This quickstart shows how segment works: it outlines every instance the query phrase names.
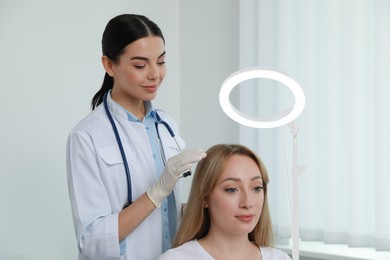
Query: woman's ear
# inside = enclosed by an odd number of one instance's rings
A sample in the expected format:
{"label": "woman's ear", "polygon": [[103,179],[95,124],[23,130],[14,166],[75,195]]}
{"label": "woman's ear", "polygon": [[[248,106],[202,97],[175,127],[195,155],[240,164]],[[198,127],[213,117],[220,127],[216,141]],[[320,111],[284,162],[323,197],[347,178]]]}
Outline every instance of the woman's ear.
{"label": "woman's ear", "polygon": [[204,198],[203,206],[204,208],[208,208],[208,198],[206,198],[208,197]]}
{"label": "woman's ear", "polygon": [[109,76],[114,77],[113,63],[107,56],[103,55],[101,59],[102,61],[103,66],[105,70]]}

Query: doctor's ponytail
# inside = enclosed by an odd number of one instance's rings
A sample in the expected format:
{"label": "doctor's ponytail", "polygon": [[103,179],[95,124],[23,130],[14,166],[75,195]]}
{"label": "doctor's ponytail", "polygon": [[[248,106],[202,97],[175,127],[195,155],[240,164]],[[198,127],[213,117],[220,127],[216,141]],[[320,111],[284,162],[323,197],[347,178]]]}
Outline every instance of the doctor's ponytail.
{"label": "doctor's ponytail", "polygon": [[[165,41],[162,33],[159,27],[155,23],[144,16],[135,14],[122,14],[111,19],[106,26],[102,39],[102,53],[110,59],[112,63],[117,64],[119,63],[120,57],[124,52],[125,47],[131,43],[137,40],[151,35],[161,37],[165,43]],[[101,88],[93,97],[91,103],[92,110],[94,110],[97,106],[103,102],[103,98],[106,93],[114,87],[114,79],[106,73],[105,74]]]}

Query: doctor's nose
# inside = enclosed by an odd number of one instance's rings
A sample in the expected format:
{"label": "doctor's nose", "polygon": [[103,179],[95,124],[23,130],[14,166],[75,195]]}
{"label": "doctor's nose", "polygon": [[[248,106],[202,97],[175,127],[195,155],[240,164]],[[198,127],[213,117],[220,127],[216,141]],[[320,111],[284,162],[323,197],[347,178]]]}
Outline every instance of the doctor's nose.
{"label": "doctor's nose", "polygon": [[155,66],[151,66],[151,68],[150,68],[147,76],[148,80],[154,80],[159,79],[160,75],[160,73],[159,69]]}
{"label": "doctor's nose", "polygon": [[243,191],[240,197],[240,208],[249,209],[253,207],[254,206],[253,199],[247,191]]}

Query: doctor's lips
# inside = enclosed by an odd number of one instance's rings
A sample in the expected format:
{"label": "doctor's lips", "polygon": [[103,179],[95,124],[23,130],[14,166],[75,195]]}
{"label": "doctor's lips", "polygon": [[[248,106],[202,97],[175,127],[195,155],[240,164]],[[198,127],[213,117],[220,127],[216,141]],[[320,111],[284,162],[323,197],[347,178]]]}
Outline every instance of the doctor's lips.
{"label": "doctor's lips", "polygon": [[147,91],[151,92],[155,92],[158,88],[158,85],[156,84],[154,85],[143,86],[143,89],[144,87]]}

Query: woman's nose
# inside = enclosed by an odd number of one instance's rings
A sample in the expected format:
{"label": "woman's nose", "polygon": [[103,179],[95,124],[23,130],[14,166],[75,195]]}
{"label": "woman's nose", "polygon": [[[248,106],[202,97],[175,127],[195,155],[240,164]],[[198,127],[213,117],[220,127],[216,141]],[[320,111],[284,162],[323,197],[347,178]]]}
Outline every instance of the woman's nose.
{"label": "woman's nose", "polygon": [[253,207],[254,205],[253,200],[249,193],[250,192],[244,191],[241,193],[240,202],[240,207],[243,208],[248,209]]}

